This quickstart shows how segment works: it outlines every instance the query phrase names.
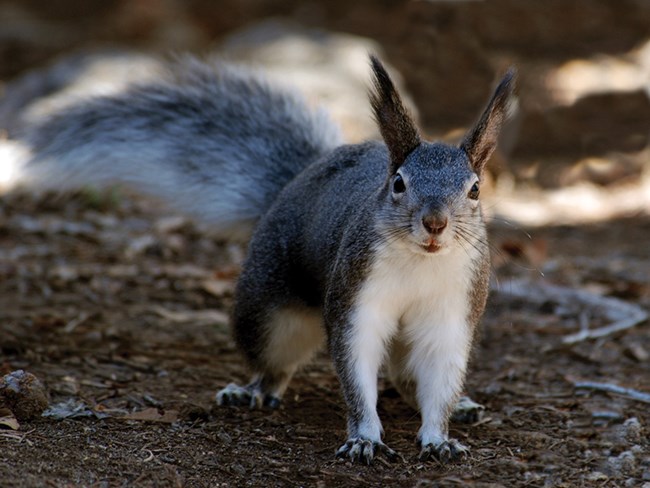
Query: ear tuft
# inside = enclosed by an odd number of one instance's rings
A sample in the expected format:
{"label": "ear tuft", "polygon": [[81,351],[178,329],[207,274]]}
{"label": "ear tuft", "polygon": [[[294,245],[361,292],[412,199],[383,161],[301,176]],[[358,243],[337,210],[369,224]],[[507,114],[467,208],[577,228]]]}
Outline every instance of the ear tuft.
{"label": "ear tuft", "polygon": [[382,136],[390,152],[391,164],[390,170],[392,175],[402,165],[408,154],[420,144],[420,138],[417,128],[405,108],[399,95],[396,90],[392,81],[384,67],[377,57],[371,55],[370,60],[373,73],[373,86],[370,92],[369,97],[373,112]]}
{"label": "ear tuft", "polygon": [[467,133],[460,146],[467,154],[474,171],[480,175],[493,152],[496,147],[499,133],[504,120],[508,117],[516,80],[516,72],[515,68],[510,68],[499,83],[486,108],[475,126]]}

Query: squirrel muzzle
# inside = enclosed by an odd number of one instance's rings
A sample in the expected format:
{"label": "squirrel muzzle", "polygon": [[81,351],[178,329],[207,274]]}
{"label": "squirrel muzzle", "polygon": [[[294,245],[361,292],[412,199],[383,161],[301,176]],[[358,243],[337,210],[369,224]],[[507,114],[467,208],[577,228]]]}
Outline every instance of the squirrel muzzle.
{"label": "squirrel muzzle", "polygon": [[422,216],[421,221],[424,231],[426,232],[424,241],[421,247],[428,253],[434,253],[440,250],[443,246],[441,240],[442,235],[448,226],[449,220],[447,215],[442,212],[431,212]]}

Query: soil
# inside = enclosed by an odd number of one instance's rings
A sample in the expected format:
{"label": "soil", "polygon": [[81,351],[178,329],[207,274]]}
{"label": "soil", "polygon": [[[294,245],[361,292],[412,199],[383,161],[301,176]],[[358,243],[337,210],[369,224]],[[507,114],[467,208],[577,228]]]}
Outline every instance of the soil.
{"label": "soil", "polygon": [[[66,198],[7,197],[0,206],[1,291],[0,296],[1,373],[24,368],[46,382],[52,405],[71,398],[88,406],[90,416],[67,419],[43,418],[21,423],[19,431],[0,430],[0,486],[209,486],[493,486],[622,486],[629,478],[641,482],[650,469],[647,438],[650,416],[646,404],[610,394],[577,391],[572,384],[577,379],[608,382],[650,392],[650,366],[642,351],[650,351],[648,324],[620,335],[557,349],[557,337],[577,330],[578,317],[524,300],[514,300],[501,290],[493,293],[467,383],[467,393],[486,407],[485,418],[473,425],[452,424],[451,434],[472,448],[470,457],[447,466],[418,462],[414,438],[420,419],[383,381],[379,409],[386,431],[385,441],[404,457],[394,464],[380,459],[371,468],[335,460],[334,452],[345,438],[345,412],[336,377],[324,352],[295,378],[279,411],[264,411],[214,407],[215,391],[232,381],[246,381],[248,373],[219,314],[230,307],[237,252],[213,241],[208,232],[183,219],[166,217],[153,203],[130,196],[100,195],[83,195]],[[533,242],[548,244],[545,280],[586,288],[599,286],[616,295],[649,305],[649,258],[644,237],[650,233],[650,219],[646,217],[582,228],[551,228],[532,231]],[[508,278],[539,275],[524,258],[510,259],[512,246],[525,242],[524,229],[509,230],[495,227],[493,240],[502,288],[507,288]],[[619,455],[632,449],[635,461],[620,466]],[[637,418],[642,430],[627,432],[625,420]],[[124,419],[134,412],[144,412],[141,418]]]}
{"label": "soil", "polygon": [[[650,413],[647,403],[623,395],[576,388],[575,383],[585,379],[650,393],[650,326],[647,321],[618,334],[563,347],[561,337],[580,330],[581,325],[602,326],[606,319],[589,309],[509,295],[512,279],[556,284],[606,297],[615,297],[648,310],[650,306],[650,217],[645,213],[587,225],[533,228],[490,221],[495,283],[466,383],[466,393],[486,408],[483,418],[472,424],[451,424],[451,434],[471,449],[469,457],[447,465],[418,461],[415,440],[420,417],[380,378],[379,413],[385,429],[385,442],[403,457],[394,463],[380,458],[370,467],[335,459],[334,453],[346,438],[345,410],[336,376],[325,351],[295,377],[280,408],[273,411],[215,407],[214,393],[230,382],[246,382],[249,373],[230,336],[227,315],[243,249],[217,241],[206,227],[162,208],[157,203],[119,189],[64,196],[13,194],[0,198],[0,376],[23,368],[44,382],[52,407],[70,401],[57,415],[22,421],[17,429],[0,425],[0,487],[78,486],[199,487],[216,486],[477,486],[647,486],[650,481]],[[470,31],[487,43],[482,48],[495,59],[517,57],[524,66],[544,65],[587,54],[589,45],[611,55],[626,52],[642,39],[641,2],[587,2],[561,16],[563,1],[541,8],[535,25],[515,21],[509,38],[483,4],[439,7],[434,31],[426,31],[426,2],[411,2],[410,20],[416,27],[407,32],[400,22],[384,27],[387,17],[399,9],[388,1],[373,10],[362,2],[355,6],[285,6],[299,20],[317,12],[323,24],[414,46],[443,37],[467,55],[477,42],[460,34]],[[6,77],[92,38],[91,27],[52,41],[2,48]],[[82,11],[89,27],[104,20],[123,26],[123,31],[99,30],[98,38],[141,43],[142,21],[131,2],[115,2],[122,9]],[[522,160],[576,161],[575,148],[547,137],[554,154],[546,154],[546,137],[535,136],[529,125],[516,152]],[[249,17],[226,1],[236,16],[202,17],[209,2],[188,2],[203,33],[214,35],[269,14],[266,2],[258,2],[258,13]],[[414,68],[436,53],[413,49],[397,63],[420,102],[424,102],[428,72]],[[439,119],[452,120],[458,112],[419,104],[432,132],[450,129],[436,124]],[[26,2],[51,22],[69,22],[54,6],[68,3]],[[624,119],[647,139],[646,117]],[[607,5],[625,5],[615,10],[620,21],[608,23]],[[472,70],[489,83],[493,73],[482,65]],[[588,118],[604,134],[612,120]],[[576,17],[593,19],[592,31],[581,24],[572,30]],[[510,18],[534,14],[523,4]],[[566,117],[576,134],[581,131],[579,118]],[[588,36],[606,23],[608,37]],[[335,22],[333,12],[348,12]],[[528,38],[526,43],[516,44],[517,35]],[[506,13],[510,2],[497,2]],[[546,40],[528,39],[539,34]]]}

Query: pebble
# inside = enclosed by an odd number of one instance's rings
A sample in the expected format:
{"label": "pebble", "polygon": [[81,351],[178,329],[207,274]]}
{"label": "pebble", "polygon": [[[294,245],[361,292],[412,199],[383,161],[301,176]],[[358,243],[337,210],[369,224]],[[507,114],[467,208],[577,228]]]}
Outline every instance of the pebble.
{"label": "pebble", "polygon": [[48,402],[47,393],[41,381],[34,375],[23,370],[16,370],[0,378],[0,407],[8,408],[19,421],[30,420],[40,416],[48,406]]}

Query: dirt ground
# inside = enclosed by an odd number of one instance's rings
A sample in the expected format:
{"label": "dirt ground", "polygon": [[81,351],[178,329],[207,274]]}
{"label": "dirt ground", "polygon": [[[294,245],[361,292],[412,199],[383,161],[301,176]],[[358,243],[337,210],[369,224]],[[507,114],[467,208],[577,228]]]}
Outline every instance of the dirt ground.
{"label": "dirt ground", "polygon": [[[439,486],[650,487],[650,325],[647,320],[619,333],[566,345],[561,339],[582,329],[609,325],[608,308],[629,304],[647,312],[650,308],[650,214],[641,211],[585,224],[529,227],[495,218],[490,223],[493,258],[493,289],[465,387],[468,394],[487,409],[475,424],[452,424],[450,434],[471,448],[470,457],[446,466],[418,462],[415,441],[419,418],[382,379],[379,406],[387,443],[403,457],[393,464],[380,458],[370,468],[334,459],[334,452],[345,439],[345,411],[336,377],[325,352],[295,377],[280,409],[267,411],[214,407],[214,393],[231,381],[244,382],[249,374],[230,337],[227,315],[243,249],[218,242],[205,226],[122,189],[62,196],[21,193],[0,196],[0,376],[22,368],[43,380],[56,415],[21,422],[18,428],[0,424],[0,487],[82,486],[193,487],[222,486]],[[531,3],[500,1],[495,8],[504,16],[486,15],[487,2],[447,3],[429,12],[431,2],[409,2],[409,16],[399,17],[399,2],[377,2],[376,10],[361,1],[354,5],[289,2],[277,13],[265,2],[226,2],[229,15],[209,15],[211,2],[113,2],[116,7],[93,10],[82,1],[72,16],[70,2],[24,2],[49,22],[32,43],[16,40],[0,45],[2,76],[6,79],[74,47],[116,38],[141,48],[161,33],[152,27],[180,19],[192,23],[202,34],[185,43],[193,48],[251,19],[280,13],[301,21],[377,37],[404,74],[429,130],[441,134],[467,119],[466,107],[453,111],[463,99],[473,108],[484,93],[454,89],[440,107],[428,98],[432,73],[418,67],[442,52],[454,51],[458,65],[487,86],[494,76],[490,68],[515,59],[521,70],[524,116],[517,145],[499,172],[512,174],[518,186],[555,187],[565,182],[558,174],[589,178],[575,163],[588,156],[613,161],[614,169],[598,182],[606,190],[611,180],[640,181],[647,172],[650,105],[638,92],[590,96],[577,105],[539,110],[551,95],[539,91],[542,70],[597,53],[623,58],[648,35],[645,2],[576,2],[575,8],[563,10],[564,2],[549,2],[537,13]],[[582,381],[615,385],[646,394],[645,398],[575,386]],[[544,288],[562,286],[560,297],[544,298],[534,289],[521,293],[521,282]],[[85,21],[86,29],[64,31],[75,15]],[[604,306],[587,305],[571,293],[578,290]],[[528,164],[541,162],[542,170],[531,180]],[[160,15],[149,18],[142,13],[160,3]],[[179,5],[188,5],[185,17],[171,15]],[[0,2],[0,15],[6,14],[9,2]],[[469,76],[461,81],[466,87],[478,80]],[[399,45],[413,47],[401,57]],[[535,22],[517,21],[530,15]],[[424,41],[439,48],[422,48]]]}
{"label": "dirt ground", "polygon": [[[520,229],[493,228],[495,248],[501,290],[493,293],[467,384],[467,392],[487,408],[483,420],[473,425],[453,424],[451,433],[472,448],[470,458],[445,467],[417,461],[414,440],[419,417],[384,385],[379,407],[386,431],[386,442],[404,456],[402,461],[365,467],[334,460],[334,451],[345,438],[345,413],[337,381],[325,353],[296,377],[280,410],[272,412],[213,407],[214,391],[233,380],[244,381],[248,375],[221,316],[230,304],[236,253],[214,242],[207,233],[185,219],[168,217],[152,203],[122,195],[83,195],[67,198],[17,196],[4,199],[0,206],[0,295],[1,373],[23,368],[45,381],[53,404],[71,399],[86,406],[78,410],[78,418],[46,418],[22,423],[19,430],[0,430],[0,486],[549,486],[639,486],[650,474],[647,438],[650,419],[647,404],[610,394],[575,390],[576,380],[603,381],[650,392],[648,324],[617,336],[558,348],[558,337],[577,331],[581,310],[560,310],[565,304],[511,298],[507,292],[510,277],[532,277],[541,273],[525,259],[511,259],[513,245],[535,242],[548,245],[544,280],[578,287],[607,289],[609,293],[648,305],[650,260],[646,240],[650,230],[648,217],[580,228],[547,228],[533,231],[529,242]],[[593,326],[602,318],[590,317]]]}

